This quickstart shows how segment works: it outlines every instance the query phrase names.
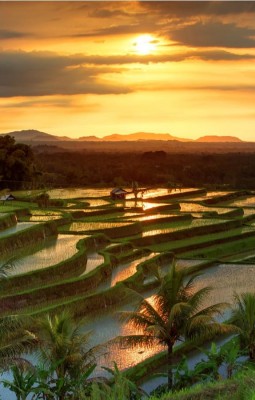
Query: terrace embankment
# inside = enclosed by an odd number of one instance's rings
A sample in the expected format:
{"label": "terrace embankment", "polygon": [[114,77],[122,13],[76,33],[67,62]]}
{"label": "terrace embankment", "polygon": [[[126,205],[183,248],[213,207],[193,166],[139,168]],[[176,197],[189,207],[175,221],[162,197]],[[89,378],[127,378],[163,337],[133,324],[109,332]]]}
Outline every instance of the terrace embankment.
{"label": "terrace embankment", "polygon": [[1,293],[2,295],[32,290],[39,289],[48,285],[55,284],[64,280],[80,276],[86,269],[87,255],[87,251],[97,246],[107,243],[107,239],[102,235],[96,235],[98,236],[81,239],[77,244],[77,250],[79,251],[70,258],[50,267],[33,271],[18,275],[12,276],[2,282]]}
{"label": "terrace embankment", "polygon": [[[107,224],[112,226],[111,227],[101,228],[100,226],[96,229],[97,228],[93,229],[94,234],[95,233],[100,233],[104,234],[111,239],[115,239],[136,235],[142,233],[142,227],[140,223],[139,222],[131,223],[125,222],[127,223],[116,223],[110,222]],[[85,234],[91,234],[91,232],[88,227],[84,226],[83,228],[82,226],[83,222],[81,222],[81,226],[82,227],[77,230],[72,228],[72,226],[61,229],[62,234],[63,233],[80,234],[84,233]],[[86,224],[86,222],[83,223]]]}
{"label": "terrace embankment", "polygon": [[244,213],[244,212],[242,208],[233,208],[233,209],[223,213],[219,214],[217,212],[216,218],[220,218],[222,219],[243,217]]}
{"label": "terrace embankment", "polygon": [[15,213],[11,213],[9,214],[0,214],[0,231],[2,231],[6,229],[16,225],[17,221],[17,217]]}
{"label": "terrace embankment", "polygon": [[217,223],[211,225],[194,227],[189,229],[182,229],[178,231],[174,232],[158,234],[144,237],[140,238],[130,239],[133,244],[137,246],[148,246],[159,243],[177,240],[183,240],[192,237],[212,233],[220,232],[239,227],[243,224],[242,220],[232,220],[228,221]]}
{"label": "terrace embankment", "polygon": [[172,190],[169,194],[158,196],[153,197],[153,199],[147,198],[144,200],[147,202],[153,202],[175,199],[180,198],[197,196],[206,195],[207,192],[206,189],[196,189],[182,192],[181,189],[177,189],[180,191],[173,193]]}
{"label": "terrace embankment", "polygon": [[[242,249],[246,249],[253,248],[255,243],[255,235],[254,231],[247,232],[241,233],[227,237],[222,237],[217,239],[213,239],[199,243],[186,244],[183,246],[178,246],[174,247],[174,242],[172,250],[176,255],[181,254],[186,257],[191,256],[195,256],[201,258],[209,257],[208,253],[217,246],[217,257],[219,258],[222,256],[228,255],[228,253],[234,254],[236,249],[236,251],[239,251]],[[248,241],[247,239],[254,239],[253,241]],[[211,257],[215,259],[215,254]]]}
{"label": "terrace embankment", "polygon": [[[124,207],[108,207],[110,208],[102,209],[97,209],[93,211],[90,211],[89,214],[90,217],[104,215],[122,212],[126,211]],[[71,214],[74,219],[79,219],[88,216],[88,212],[87,214],[86,210],[74,210],[76,211],[72,211]]]}
{"label": "terrace embankment", "polygon": [[[88,274],[79,278],[60,282],[53,285],[46,286],[17,294],[2,296],[0,310],[3,313],[10,311],[25,309],[32,306],[34,309],[38,307],[54,307],[54,301],[60,308],[59,303],[73,305],[80,309],[82,313],[91,312],[103,305],[106,307],[111,306],[125,300],[127,295],[126,290],[129,288],[143,290],[143,282],[145,275],[143,269],[147,261],[145,261],[137,268],[137,272],[133,276],[109,289],[94,293],[90,291],[94,289],[107,278],[111,275],[113,269],[117,267],[119,263],[130,259],[134,259],[150,252],[145,250],[140,249],[117,256],[108,257],[106,262]],[[163,254],[158,256],[157,263],[159,265],[168,259],[172,261],[172,254]]]}
{"label": "terrace embankment", "polygon": [[222,202],[233,200],[242,197],[246,197],[252,194],[251,193],[251,192],[246,190],[242,190],[242,191],[233,192],[226,194],[218,196],[214,196],[214,197],[203,200],[203,203],[206,204],[216,204]]}
{"label": "terrace embankment", "polygon": [[[89,294],[84,297],[80,296],[75,299],[71,299],[66,305],[72,306],[75,312],[76,316],[88,315],[88,313],[93,313],[96,309],[100,314],[101,310],[107,310],[109,313],[109,307],[118,307],[122,304],[129,303],[134,300],[133,293],[130,289],[134,289],[140,292],[150,289],[152,285],[143,286],[144,279],[147,275],[149,269],[156,262],[158,266],[162,265],[168,261],[171,262],[173,255],[169,253],[157,256],[157,261],[153,258],[145,261],[138,265],[136,273],[123,281],[119,282],[114,286],[108,289],[98,292]],[[118,257],[118,263],[116,266],[121,262],[128,259],[139,257],[150,252],[147,250],[138,250],[128,255],[122,255]],[[153,286],[155,286],[155,281]]]}
{"label": "terrace embankment", "polygon": [[36,224],[25,230],[14,233],[9,236],[4,237],[0,239],[0,252],[2,255],[10,253],[20,248],[23,248],[28,245],[32,243],[36,244],[43,240],[46,236],[57,235],[57,227],[55,221],[50,221],[52,222],[48,222],[41,224]]}

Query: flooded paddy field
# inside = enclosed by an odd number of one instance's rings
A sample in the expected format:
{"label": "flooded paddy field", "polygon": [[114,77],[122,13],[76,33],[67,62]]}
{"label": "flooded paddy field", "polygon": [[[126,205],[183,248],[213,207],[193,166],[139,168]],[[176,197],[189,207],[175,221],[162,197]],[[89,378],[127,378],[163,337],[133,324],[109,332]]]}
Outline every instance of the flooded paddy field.
{"label": "flooded paddy field", "polygon": [[77,251],[77,244],[79,240],[84,238],[84,236],[72,235],[63,235],[59,234],[56,238],[46,238],[42,244],[41,242],[40,249],[37,248],[34,252],[27,255],[20,256],[16,258],[12,256],[12,267],[9,271],[9,275],[17,275],[22,274],[40,269],[47,268],[51,266],[59,263],[73,256]]}
{"label": "flooded paddy field", "polygon": [[15,234],[18,232],[22,231],[27,230],[32,227],[33,227],[35,223],[33,222],[18,222],[15,226],[8,228],[2,231],[0,231],[0,238],[2,238],[10,236]]}
{"label": "flooded paddy field", "polygon": [[[21,209],[25,210],[16,214],[17,222],[12,226],[4,226],[0,233],[0,245],[12,241],[13,251],[0,257],[0,265],[8,263],[11,258],[12,268],[7,272],[11,279],[26,274],[32,275],[59,264],[59,274],[48,290],[49,298],[37,299],[35,292],[31,293],[31,300],[24,301],[24,311],[40,313],[48,309],[57,312],[62,304],[70,308],[89,303],[88,292],[93,302],[97,295],[101,299],[106,294],[119,293],[112,308],[106,304],[93,310],[94,320],[84,325],[84,330],[93,329],[92,346],[111,341],[117,336],[135,332],[117,317],[116,310],[133,310],[135,304],[131,301],[125,302],[122,297],[123,289],[127,283],[135,288],[139,287],[143,295],[149,299],[156,290],[155,277],[155,269],[165,275],[174,261],[178,268],[201,266],[201,275],[196,280],[196,288],[211,286],[212,290],[207,300],[209,305],[215,302],[223,301],[233,304],[233,292],[253,291],[255,286],[255,195],[210,205],[202,202],[206,199],[234,194],[226,191],[200,193],[199,189],[185,188],[174,190],[164,188],[145,190],[142,197],[140,192],[136,199],[133,193],[128,193],[125,201],[111,199],[110,194],[111,188],[89,189],[54,189],[47,192],[52,200],[64,200],[63,205],[41,208],[28,199],[32,192],[24,191],[28,200],[23,202]],[[120,369],[127,368],[162,350],[160,347],[151,349],[112,346],[105,346],[105,351],[99,355],[95,375],[102,375],[101,365],[112,367],[112,362],[116,361]],[[43,225],[47,234],[34,246],[25,246],[28,229]],[[75,257],[83,252],[86,256],[86,270],[75,274],[76,264],[70,261],[70,277],[68,264],[65,268],[65,275],[61,276],[61,265],[69,260],[76,260],[78,272],[79,264]],[[0,220],[4,220],[10,213],[21,208],[14,201],[11,205],[1,206]],[[25,279],[18,290],[30,293]],[[77,245],[82,239],[87,240],[82,248]],[[45,285],[41,275],[41,287]],[[180,220],[170,220],[181,216]],[[167,207],[174,204],[176,208]],[[171,233],[177,236],[166,236]]]}

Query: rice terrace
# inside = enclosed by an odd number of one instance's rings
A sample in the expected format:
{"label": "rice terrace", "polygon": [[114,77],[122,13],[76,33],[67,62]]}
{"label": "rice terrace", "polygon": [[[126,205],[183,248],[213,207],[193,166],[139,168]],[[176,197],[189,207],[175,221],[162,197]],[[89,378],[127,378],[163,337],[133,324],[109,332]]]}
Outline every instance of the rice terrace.
{"label": "rice terrace", "polygon": [[[128,293],[136,291],[146,299],[152,299],[159,284],[159,276],[167,275],[172,265],[181,270],[201,273],[194,283],[196,290],[209,286],[213,288],[207,298],[207,305],[218,303],[233,303],[233,294],[253,291],[255,272],[255,194],[251,191],[207,191],[202,188],[155,188],[136,193],[128,193],[124,199],[111,199],[110,188],[98,189],[70,189],[12,191],[12,200],[2,200],[0,222],[1,263],[8,266],[6,279],[1,279],[1,292],[0,311],[2,317],[15,314],[33,317],[46,313],[58,314],[64,309],[71,310],[77,318],[87,317],[82,328],[93,332],[90,338],[90,346],[97,348],[95,355],[96,366],[91,375],[95,377],[108,375],[101,366],[112,368],[115,362],[120,370],[124,370],[138,383],[149,389],[151,376],[166,364],[164,346],[145,347],[141,344],[135,347],[118,343],[118,337],[139,333],[118,317],[118,312],[135,309],[135,296]],[[177,355],[192,353],[192,345],[183,343],[175,347]],[[47,204],[38,204],[38,193],[47,198]],[[34,354],[32,361],[37,362]]]}
{"label": "rice terrace", "polygon": [[0,366],[0,400],[255,400],[255,88],[255,1],[237,0],[177,0],[47,0],[0,0]]}

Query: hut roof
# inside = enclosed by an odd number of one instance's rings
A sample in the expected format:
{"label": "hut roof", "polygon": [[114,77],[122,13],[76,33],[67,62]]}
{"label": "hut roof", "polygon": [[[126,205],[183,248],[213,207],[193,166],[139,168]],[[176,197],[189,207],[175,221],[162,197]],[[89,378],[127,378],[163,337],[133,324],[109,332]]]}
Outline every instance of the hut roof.
{"label": "hut roof", "polygon": [[15,200],[15,197],[11,194],[6,194],[8,195],[4,195],[0,197],[1,202],[2,201],[11,200]]}
{"label": "hut roof", "polygon": [[111,194],[116,195],[120,194],[124,194],[128,193],[127,191],[121,188],[114,188],[111,192]]}

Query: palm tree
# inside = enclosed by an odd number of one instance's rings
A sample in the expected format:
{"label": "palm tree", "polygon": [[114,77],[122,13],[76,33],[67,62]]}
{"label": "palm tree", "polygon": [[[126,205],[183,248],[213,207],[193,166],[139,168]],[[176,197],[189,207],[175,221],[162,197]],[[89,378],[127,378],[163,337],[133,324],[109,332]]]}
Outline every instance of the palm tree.
{"label": "palm tree", "polygon": [[28,317],[23,315],[14,315],[10,316],[5,316],[0,318],[0,369],[4,370],[8,369],[14,365],[23,366],[30,363],[21,356],[22,354],[30,352],[35,348],[37,344],[37,340],[34,334],[25,327],[28,325]]}
{"label": "palm tree", "polygon": [[[28,363],[28,361],[19,356],[25,352],[32,351],[36,344],[37,343],[35,335],[27,328],[29,325],[29,317],[25,315],[19,314],[17,315],[4,315],[0,316],[0,369],[7,369],[14,365],[23,365]],[[0,285],[1,281],[8,278],[8,272],[12,267],[12,263],[8,262],[0,267]]]}
{"label": "palm tree", "polygon": [[250,360],[255,361],[255,293],[246,292],[239,295],[237,294],[234,295],[235,302],[235,306],[232,310],[232,314],[230,320],[230,322],[236,326],[239,330],[239,334],[240,344],[244,347],[248,349],[249,356]]}
{"label": "palm tree", "polygon": [[71,314],[65,311],[55,315],[48,314],[35,320],[35,333],[38,339],[39,350],[38,348],[39,357],[44,364],[49,367],[56,379],[55,380],[56,384],[63,382],[63,389],[59,399],[65,399],[65,392],[67,389],[65,383],[76,377],[77,381],[79,376],[84,375],[84,372],[89,370],[92,372],[94,365],[95,367],[94,353],[94,349],[88,348],[88,344],[91,332],[82,333],[82,321],[76,322]]}
{"label": "palm tree", "polygon": [[146,347],[152,347],[155,345],[164,345],[167,349],[168,381],[169,390],[172,388],[173,380],[172,375],[173,347],[179,341],[187,339],[195,340],[200,339],[207,339],[212,337],[216,334],[230,332],[234,328],[230,325],[218,323],[215,319],[216,315],[220,314],[227,305],[226,303],[221,303],[202,308],[203,301],[211,288],[205,287],[195,292],[193,282],[196,275],[193,268],[185,269],[177,268],[173,262],[167,275],[161,279],[161,283],[157,293],[153,297],[151,302],[140,295],[136,294],[139,298],[137,310],[133,312],[123,312],[121,317],[126,319],[129,324],[143,333],[120,338],[121,342],[131,346],[142,345]]}

